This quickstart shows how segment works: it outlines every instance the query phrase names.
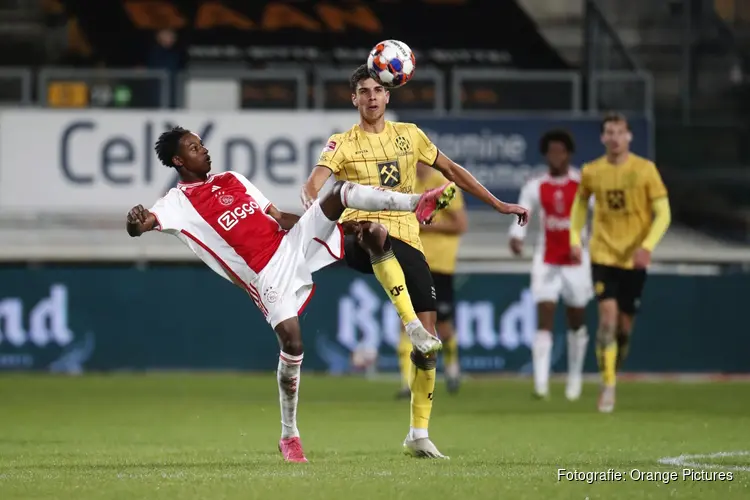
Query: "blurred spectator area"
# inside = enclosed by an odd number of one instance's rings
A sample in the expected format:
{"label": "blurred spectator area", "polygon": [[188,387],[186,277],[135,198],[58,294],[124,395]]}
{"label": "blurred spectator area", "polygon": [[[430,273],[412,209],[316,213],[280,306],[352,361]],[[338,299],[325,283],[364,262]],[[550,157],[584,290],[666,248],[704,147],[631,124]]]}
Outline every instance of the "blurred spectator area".
{"label": "blurred spectator area", "polygon": [[[670,189],[677,227],[669,234],[670,248],[700,249],[708,244],[688,230],[687,226],[718,238],[750,243],[750,78],[750,67],[743,66],[750,47],[750,2],[738,0],[525,0],[494,2],[465,0],[425,0],[378,2],[325,2],[345,29],[330,29],[319,17],[321,1],[263,2],[36,0],[0,0],[0,46],[13,48],[0,51],[0,106],[39,106],[66,109],[160,109],[173,107],[204,111],[292,109],[351,110],[347,78],[354,65],[362,63],[373,40],[391,37],[409,40],[419,57],[416,79],[392,94],[391,109],[442,117],[509,114],[598,115],[611,108],[651,119],[656,159]],[[3,240],[22,244],[56,244],[83,238],[107,238],[121,223],[118,215],[89,220],[51,216],[19,221],[18,234],[12,233],[12,219],[2,215]],[[499,222],[489,231],[475,224],[464,254],[505,252],[504,228]],[[263,27],[263,14],[270,4],[286,5],[300,14],[300,28],[288,37]],[[213,30],[194,21],[201,6],[237,9],[233,17],[211,17],[213,23],[229,20],[232,28]],[[462,36],[446,36],[439,30],[414,31],[412,26],[427,13]],[[377,23],[340,15],[353,6],[370,10]],[[174,42],[156,44],[164,28],[176,28]],[[34,228],[43,228],[51,240],[44,243]],[[60,229],[79,225],[81,234]],[[127,241],[122,251],[139,244]],[[160,16],[165,7],[173,14]],[[398,7],[399,16],[387,15]]]}

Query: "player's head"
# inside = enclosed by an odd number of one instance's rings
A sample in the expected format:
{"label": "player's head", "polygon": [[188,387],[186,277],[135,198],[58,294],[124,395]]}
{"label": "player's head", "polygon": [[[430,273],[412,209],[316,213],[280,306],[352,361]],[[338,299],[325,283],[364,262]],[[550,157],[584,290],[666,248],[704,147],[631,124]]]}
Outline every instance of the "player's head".
{"label": "player's head", "polygon": [[351,76],[350,81],[350,87],[352,94],[352,103],[359,111],[361,117],[368,122],[373,122],[383,117],[390,95],[389,91],[381,84],[372,78],[365,64],[355,70]]}
{"label": "player's head", "polygon": [[203,177],[211,170],[211,160],[207,149],[198,135],[181,127],[176,127],[161,134],[156,143],[155,148],[159,160],[167,167],[175,168],[181,176],[196,177]]}
{"label": "player's head", "polygon": [[613,154],[619,154],[628,152],[630,144],[632,140],[632,134],[626,117],[619,113],[609,113],[602,119],[601,130],[601,140],[608,153]]}
{"label": "player's head", "polygon": [[551,174],[558,175],[565,173],[567,171],[572,156],[575,151],[575,143],[573,138],[568,131],[560,129],[547,131],[540,140],[540,151],[545,157]]}

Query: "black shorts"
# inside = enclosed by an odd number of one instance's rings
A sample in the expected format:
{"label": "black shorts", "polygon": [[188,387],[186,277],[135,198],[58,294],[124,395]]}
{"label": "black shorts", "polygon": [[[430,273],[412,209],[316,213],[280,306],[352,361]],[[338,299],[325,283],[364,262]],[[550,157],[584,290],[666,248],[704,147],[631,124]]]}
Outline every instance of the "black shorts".
{"label": "black shorts", "polygon": [[640,301],[647,275],[645,269],[627,269],[597,264],[592,264],[592,277],[597,300],[616,299],[620,311],[627,314],[634,315],[639,309]]}
{"label": "black shorts", "polygon": [[437,311],[437,322],[440,322],[452,320],[454,315],[454,297],[453,274],[432,273],[436,293]]}
{"label": "black shorts", "polygon": [[[415,313],[437,311],[435,288],[432,275],[423,253],[410,245],[398,239],[389,236],[388,239],[396,258],[403,270],[406,284]],[[349,267],[362,273],[373,274],[372,266],[368,252],[357,243],[355,235],[347,235],[344,242],[345,260]]]}

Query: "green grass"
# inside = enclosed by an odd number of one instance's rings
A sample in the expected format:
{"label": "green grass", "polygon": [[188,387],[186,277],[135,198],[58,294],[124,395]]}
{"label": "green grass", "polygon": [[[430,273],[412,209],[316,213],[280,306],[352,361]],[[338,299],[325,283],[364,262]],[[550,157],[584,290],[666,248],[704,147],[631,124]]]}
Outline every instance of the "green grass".
{"label": "green grass", "polygon": [[[284,464],[276,448],[280,428],[276,382],[271,376],[202,375],[101,375],[72,378],[4,375],[0,379],[0,499],[274,499],[283,498],[338,499],[567,499],[676,498],[717,499],[750,498],[750,471],[750,455],[689,459],[715,467],[709,471],[732,470],[731,482],[683,481],[681,467],[658,464],[661,457],[750,450],[750,383],[701,384],[621,383],[616,413],[602,416],[595,411],[596,386],[587,385],[582,401],[568,404],[557,385],[549,402],[531,400],[529,381],[467,380],[460,395],[449,398],[439,385],[430,434],[439,448],[453,459],[439,462],[411,459],[401,454],[401,443],[408,428],[408,403],[393,401],[394,383],[302,375],[299,423],[310,464]],[[681,479],[669,483],[638,481],[584,483],[557,480],[557,468],[584,471],[676,471]]]}

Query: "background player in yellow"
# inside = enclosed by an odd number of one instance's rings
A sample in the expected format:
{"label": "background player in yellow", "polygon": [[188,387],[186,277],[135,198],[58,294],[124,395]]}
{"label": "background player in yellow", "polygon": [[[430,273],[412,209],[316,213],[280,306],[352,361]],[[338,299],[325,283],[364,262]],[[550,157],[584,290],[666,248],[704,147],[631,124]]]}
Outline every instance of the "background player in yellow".
{"label": "background player in yellow", "polygon": [[[454,286],[453,281],[461,235],[467,230],[468,220],[461,191],[457,190],[454,198],[450,205],[436,214],[431,224],[421,225],[420,236],[424,249],[424,253],[432,275],[435,288],[437,305],[436,325],[437,333],[443,343],[443,364],[448,392],[457,392],[460,381],[460,368],[458,356],[458,345],[454,327]],[[411,345],[403,331],[398,349],[399,368],[401,372],[402,384],[398,397],[408,397],[410,393],[408,384],[411,365],[410,355]],[[444,185],[447,179],[439,172],[422,163],[417,163],[417,184],[416,191],[420,193]]]}
{"label": "background player in yellow", "polygon": [[[350,79],[353,106],[359,110],[360,121],[348,131],[331,136],[302,190],[303,204],[307,207],[317,196],[327,179],[333,174],[336,178],[406,193],[415,193],[416,165],[418,161],[433,167],[461,189],[477,197],[501,213],[517,215],[519,224],[527,224],[528,212],[525,208],[498,200],[466,170],[441,153],[415,124],[385,121],[384,114],[391,93],[371,77],[364,64],[354,71]],[[345,260],[350,267],[364,273],[374,273],[390,297],[409,333],[409,322],[417,317],[429,332],[435,332],[436,310],[435,289],[419,236],[420,226],[415,215],[405,217],[398,213],[389,211],[370,213],[347,209],[341,219],[345,228]],[[410,430],[404,443],[404,451],[415,457],[444,458],[429,438],[428,427],[435,384],[436,353],[425,354],[414,349],[411,354],[412,365],[409,384],[411,391],[411,420]],[[383,226],[388,232],[381,234]]]}
{"label": "background player in yellow", "polygon": [[626,118],[619,114],[610,114],[603,119],[601,139],[606,149],[605,155],[583,166],[580,186],[572,209],[570,238],[573,258],[581,262],[581,232],[586,222],[588,201],[592,193],[595,199],[590,249],[594,287],[598,302],[599,322],[597,334],[597,356],[602,377],[602,387],[598,404],[599,412],[610,412],[614,410],[616,373],[627,353],[635,315],[638,310],[652,252],[666,232],[672,218],[666,189],[654,163],[629,151],[632,137]]}

